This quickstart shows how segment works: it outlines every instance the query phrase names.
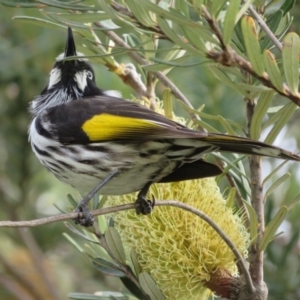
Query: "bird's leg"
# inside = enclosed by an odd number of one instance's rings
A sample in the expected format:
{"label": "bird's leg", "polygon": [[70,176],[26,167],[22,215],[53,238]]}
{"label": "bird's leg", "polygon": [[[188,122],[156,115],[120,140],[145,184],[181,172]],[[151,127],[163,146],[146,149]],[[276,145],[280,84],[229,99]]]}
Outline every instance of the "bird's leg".
{"label": "bird's leg", "polygon": [[136,202],[135,200],[136,213],[138,214],[142,213],[141,214],[145,215],[150,214],[153,209],[155,204],[155,201],[154,196],[152,200],[153,201],[146,199],[147,193],[152,183],[153,182],[148,182],[139,193]]}
{"label": "bird's leg", "polygon": [[111,173],[103,180],[91,191],[81,200],[74,212],[82,213],[81,217],[78,213],[78,217],[74,220],[75,224],[79,224],[86,227],[92,226],[94,222],[94,218],[90,212],[89,207],[88,209],[88,204],[92,197],[109,181],[119,173],[119,170],[117,170]]}

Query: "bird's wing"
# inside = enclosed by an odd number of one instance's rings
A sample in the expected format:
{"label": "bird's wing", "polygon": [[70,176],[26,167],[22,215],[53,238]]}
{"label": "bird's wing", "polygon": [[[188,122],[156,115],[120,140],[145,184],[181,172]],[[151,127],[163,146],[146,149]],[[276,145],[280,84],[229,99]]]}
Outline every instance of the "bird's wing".
{"label": "bird's wing", "polygon": [[60,142],[65,143],[86,143],[116,140],[146,140],[150,139],[194,137],[196,136],[200,138],[207,136],[207,133],[197,132],[179,124],[139,104],[119,98],[103,96],[96,96],[96,97],[69,102],[65,104],[47,109],[45,119],[49,120],[52,125],[53,130],[57,135]]}

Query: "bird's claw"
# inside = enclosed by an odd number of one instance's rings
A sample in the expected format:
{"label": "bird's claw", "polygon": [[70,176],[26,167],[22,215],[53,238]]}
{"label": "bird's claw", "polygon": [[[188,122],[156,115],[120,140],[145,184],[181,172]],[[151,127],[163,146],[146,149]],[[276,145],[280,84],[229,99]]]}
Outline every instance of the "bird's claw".
{"label": "bird's claw", "polygon": [[79,205],[74,211],[74,212],[78,212],[78,214],[77,218],[74,219],[75,224],[80,224],[81,226],[88,227],[92,226],[94,222],[94,218],[89,209],[87,206],[88,205]]}
{"label": "bird's claw", "polygon": [[136,213],[146,215],[151,213],[155,205],[155,198],[152,194],[152,201],[146,198],[145,196],[139,195],[136,201],[135,202]]}

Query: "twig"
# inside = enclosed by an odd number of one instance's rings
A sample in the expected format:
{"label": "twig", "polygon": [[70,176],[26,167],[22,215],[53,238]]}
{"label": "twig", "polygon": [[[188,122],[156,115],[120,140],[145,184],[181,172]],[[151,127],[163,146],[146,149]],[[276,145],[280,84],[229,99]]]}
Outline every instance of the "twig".
{"label": "twig", "polygon": [[[282,45],[280,42],[264,21],[256,11],[251,4],[249,8],[248,8],[250,12],[261,28],[269,37],[277,48],[281,51],[282,49]],[[242,1],[245,2],[247,1]]]}
{"label": "twig", "polygon": [[[221,228],[209,217],[201,211],[193,207],[181,202],[174,200],[165,200],[163,201],[156,201],[154,206],[171,206],[180,208],[190,212],[196,215],[208,223],[220,236],[228,246],[234,254],[237,260],[237,263],[245,278],[246,283],[249,293],[254,293],[255,289],[254,287],[244,259],[234,244]],[[33,227],[47,224],[76,218],[78,215],[78,213],[71,213],[29,221],[0,221],[0,227]],[[127,210],[131,209],[135,209],[135,204],[131,203],[112,207],[99,209],[90,212],[94,216],[109,214],[115,212]]]}
{"label": "twig", "polygon": [[[256,286],[261,287],[266,286],[264,285],[263,270],[263,252],[259,250],[260,241],[261,241],[265,227],[264,222],[264,212],[263,189],[262,181],[261,158],[258,156],[251,155],[250,160],[250,167],[251,189],[251,204],[257,215],[258,222],[257,235],[256,241],[251,246],[249,258],[250,258],[250,272]],[[255,103],[249,100],[246,102],[247,112],[247,119],[248,135],[250,135],[249,131],[251,126],[252,119],[254,114],[255,107]]]}
{"label": "twig", "polygon": [[203,10],[203,15],[206,20],[210,26],[212,30],[218,38],[223,51],[211,50],[207,52],[207,57],[212,60],[221,64],[228,67],[236,67],[242,71],[246,72],[259,80],[264,85],[271,88],[279,94],[293,101],[296,105],[300,107],[300,93],[294,94],[292,92],[287,85],[284,84],[283,91],[274,86],[266,72],[261,75],[257,74],[252,67],[251,63],[238,54],[231,47],[223,45],[222,38],[220,34],[220,29],[218,24],[210,15],[206,9]]}

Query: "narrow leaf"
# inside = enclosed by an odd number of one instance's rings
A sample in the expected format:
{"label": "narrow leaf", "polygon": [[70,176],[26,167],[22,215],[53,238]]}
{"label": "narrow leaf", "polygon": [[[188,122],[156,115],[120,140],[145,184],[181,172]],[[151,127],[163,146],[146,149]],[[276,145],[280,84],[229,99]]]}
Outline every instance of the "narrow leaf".
{"label": "narrow leaf", "polygon": [[288,162],[290,161],[286,160],[283,162],[277,167],[273,170],[272,171],[269,175],[267,175],[263,181],[263,185],[265,185],[265,183],[273,177],[287,162]]}
{"label": "narrow leaf", "polygon": [[136,17],[139,22],[147,27],[150,27],[154,25],[154,23],[151,18],[149,14],[149,10],[144,8],[143,6],[138,3],[134,1],[127,1],[126,4],[129,8],[130,12]]}
{"label": "narrow leaf", "polygon": [[211,66],[209,67],[208,67],[217,79],[224,83],[236,91],[240,93],[245,96],[248,96],[248,93],[237,84],[234,83],[227,75],[227,74],[218,68],[216,67]]}
{"label": "narrow leaf", "polygon": [[255,140],[258,140],[260,136],[263,119],[264,118],[271,103],[273,99],[274,93],[273,91],[269,91],[271,92],[266,92],[262,93],[257,103],[254,114],[252,119],[250,131],[251,138]]}
{"label": "narrow leaf", "polygon": [[158,24],[163,32],[167,35],[166,36],[176,44],[184,49],[192,52],[193,53],[198,55],[202,53],[201,52],[187,43],[182,40],[177,34],[170,26],[168,21],[165,19],[159,16],[157,16],[157,20]]}
{"label": "narrow leaf", "polygon": [[165,299],[162,293],[152,278],[148,273],[144,272],[143,272],[139,274],[138,278],[141,285],[146,294],[147,294],[150,296],[151,300],[163,300]]}
{"label": "narrow leaf", "polygon": [[264,62],[265,67],[270,79],[272,83],[278,91],[284,92],[283,81],[281,74],[275,59],[273,55],[269,50],[265,50],[263,54]]}
{"label": "narrow leaf", "polygon": [[217,118],[220,123],[224,128],[226,131],[227,132],[231,135],[235,135],[236,136],[237,134],[233,129],[229,123],[228,123],[226,119],[219,115],[218,114]]}
{"label": "narrow leaf", "polygon": [[278,135],[279,133],[289,120],[297,107],[297,105],[291,102],[284,106],[277,114],[281,115],[280,116],[280,117],[270,132],[265,140],[266,143],[268,144],[272,144]]}
{"label": "narrow leaf", "polygon": [[233,0],[229,2],[229,4],[225,17],[223,31],[223,41],[225,45],[228,45],[230,43],[233,32],[236,22],[236,17],[239,11],[241,0]]}
{"label": "narrow leaf", "polygon": [[100,12],[94,13],[90,13],[92,12],[86,13],[88,12],[80,13],[62,13],[44,12],[48,15],[51,16],[53,15],[60,18],[60,20],[65,21],[71,21],[79,23],[88,23],[97,22],[110,19],[110,17],[107,13],[99,11]]}
{"label": "narrow leaf", "polygon": [[121,263],[125,264],[126,262],[126,258],[125,253],[120,236],[116,229],[113,227],[109,227],[105,232],[105,237],[107,244],[115,259],[116,259]]}
{"label": "narrow leaf", "polygon": [[[138,299],[144,299],[151,300],[150,297],[145,297],[145,293],[140,287],[136,285],[136,283],[131,280],[127,277],[121,277],[120,279],[125,287]],[[131,297],[130,300],[132,300]]]}
{"label": "narrow leaf", "polygon": [[253,69],[258,75],[262,75],[264,72],[264,64],[259,43],[258,36],[256,29],[255,22],[252,17],[248,16],[244,16],[242,20],[241,24],[244,40],[245,45],[248,57]]}
{"label": "narrow leaf", "polygon": [[241,9],[239,11],[236,17],[236,24],[240,19],[241,17],[245,15],[246,12],[252,4],[252,2],[255,0],[247,0],[243,2],[245,4],[243,4]]}
{"label": "narrow leaf", "polygon": [[270,221],[266,228],[259,246],[260,251],[264,251],[270,242],[272,241],[275,234],[277,230],[285,218],[287,214],[288,210],[287,207],[284,206],[279,209],[279,210],[272,220],[273,221]]}
{"label": "narrow leaf", "polygon": [[246,201],[243,200],[244,203],[246,207],[249,214],[250,222],[250,229],[249,227],[250,233],[250,239],[252,244],[254,244],[256,241],[257,236],[258,232],[257,233],[258,224],[258,220],[257,215],[255,211],[251,205]]}
{"label": "narrow leaf", "polygon": [[166,117],[172,120],[173,118],[173,99],[172,94],[170,88],[165,88],[163,92],[163,96],[162,96],[164,112]]}
{"label": "narrow leaf", "polygon": [[131,249],[130,256],[132,262],[132,266],[133,265],[136,276],[141,273],[141,269],[138,262],[137,255],[136,251],[133,249]]}
{"label": "narrow leaf", "polygon": [[217,18],[218,15],[223,8],[227,0],[219,0],[217,1],[212,1],[210,10],[210,14],[215,18]]}
{"label": "narrow leaf", "polygon": [[236,188],[230,188],[230,190],[227,197],[226,198],[226,207],[233,208],[235,202],[236,192]]}
{"label": "narrow leaf", "polygon": [[125,277],[126,275],[120,268],[119,266],[115,264],[103,259],[104,258],[97,257],[92,260],[92,263],[94,267],[104,274],[111,276],[118,277]]}
{"label": "narrow leaf", "polygon": [[11,19],[15,20],[19,20],[27,22],[33,24],[38,25],[36,24],[42,25],[45,27],[53,29],[61,28],[64,30],[66,30],[66,26],[58,24],[54,22],[39,18],[26,16],[16,16]]}
{"label": "narrow leaf", "polygon": [[291,92],[295,95],[298,95],[299,75],[299,56],[300,52],[299,50],[300,48],[299,37],[296,33],[290,32],[284,37],[283,44],[282,54],[283,62],[283,67],[287,83],[290,88]]}
{"label": "narrow leaf", "polygon": [[69,223],[68,222],[64,222],[65,226],[74,233],[79,236],[90,242],[97,244],[99,244],[99,242],[95,240],[94,240],[85,234],[78,230],[73,226]]}
{"label": "narrow leaf", "polygon": [[300,194],[298,195],[297,195],[295,199],[289,204],[288,209],[289,210],[291,210],[295,205],[299,203],[300,199]]}
{"label": "narrow leaf", "polygon": [[274,190],[281,184],[288,179],[291,175],[290,173],[286,173],[277,180],[275,181],[267,191],[265,195],[265,199],[267,199],[268,196],[273,193]]}

